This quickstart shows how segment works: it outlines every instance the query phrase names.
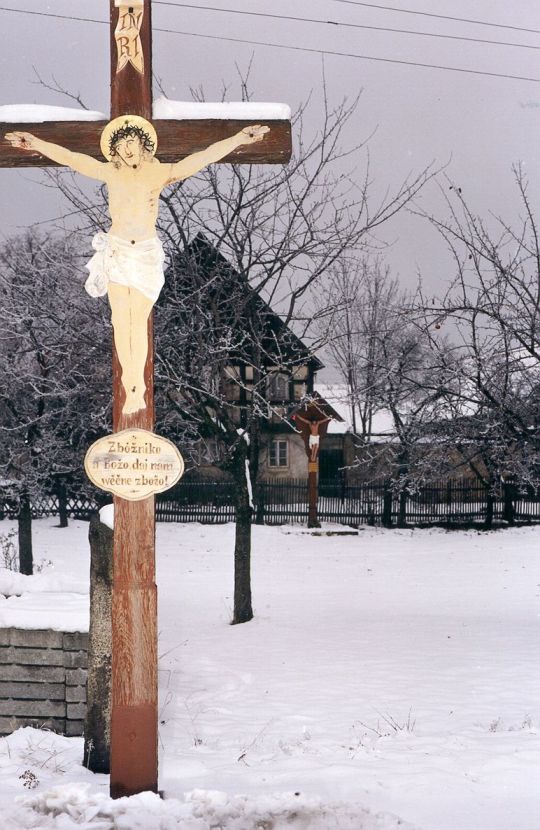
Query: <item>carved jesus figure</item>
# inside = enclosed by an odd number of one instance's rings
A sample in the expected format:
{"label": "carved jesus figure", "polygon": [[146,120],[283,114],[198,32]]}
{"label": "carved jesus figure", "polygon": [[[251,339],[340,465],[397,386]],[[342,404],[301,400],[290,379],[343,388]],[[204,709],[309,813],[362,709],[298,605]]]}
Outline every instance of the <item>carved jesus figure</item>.
{"label": "carved jesus figure", "polygon": [[313,462],[317,461],[320,447],[320,436],[319,431],[321,425],[331,420],[330,416],[319,420],[305,419],[297,413],[293,416],[293,420],[297,420],[307,425],[310,431],[308,443],[310,453],[309,460]]}
{"label": "carved jesus figure", "polygon": [[41,154],[88,177],[101,181],[107,184],[111,222],[109,233],[97,233],[92,242],[95,253],[87,265],[90,273],[84,288],[93,296],[108,295],[116,348],[122,371],[122,382],[126,395],[123,414],[133,413],[145,407],[144,369],[147,356],[147,323],[149,315],[164,283],[163,270],[164,257],[162,245],[156,234],[159,198],[163,187],[193,175],[211,163],[218,161],[240,146],[260,141],[269,130],[266,126],[255,125],[248,127],[231,137],[216,143],[175,163],[162,163],[154,157],[157,146],[157,137],[152,124],[139,116],[125,115],[113,120],[104,128],[101,139],[101,148],[108,161],[103,162],[23,132],[12,132],[4,136],[13,146]]}

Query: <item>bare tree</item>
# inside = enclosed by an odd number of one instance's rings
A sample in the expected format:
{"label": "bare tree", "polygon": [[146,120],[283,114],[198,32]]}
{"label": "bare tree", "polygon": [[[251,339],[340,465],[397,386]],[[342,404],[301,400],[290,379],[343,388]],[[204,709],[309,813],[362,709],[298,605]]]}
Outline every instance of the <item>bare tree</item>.
{"label": "bare tree", "polygon": [[[233,475],[236,495],[235,594],[234,622],[244,622],[252,617],[249,577],[252,478],[256,470],[261,419],[286,418],[286,413],[267,404],[265,392],[269,374],[282,365],[286,373],[295,370],[288,343],[280,342],[290,327],[314,349],[321,343],[313,324],[314,298],[329,271],[347,252],[363,250],[371,233],[410,201],[431,174],[426,170],[397,186],[393,193],[374,206],[369,197],[369,177],[361,144],[343,149],[344,132],[356,110],[357,102],[325,109],[318,134],[306,143],[303,136],[303,109],[294,118],[296,154],[288,167],[214,166],[164,192],[159,227],[172,260],[176,252],[185,252],[202,228],[209,243],[239,274],[238,290],[230,292],[228,313],[214,293],[215,275],[205,282],[196,275],[192,293],[165,294],[157,320],[157,383],[162,385],[168,408],[162,421],[184,421],[184,434],[194,432],[220,446],[218,453]],[[86,219],[89,227],[102,227],[105,220],[104,200],[91,201],[73,186],[73,180],[53,172],[53,179]],[[230,417],[222,387],[223,371],[236,363],[251,367],[249,390],[243,377],[228,376],[228,384],[242,389],[241,424]],[[272,355],[266,342],[261,314],[252,298],[254,292],[282,316],[281,335],[273,334]],[[177,321],[176,327],[162,325],[161,320]]]}
{"label": "bare tree", "polygon": [[383,338],[388,335],[394,319],[396,326],[401,327],[400,313],[404,301],[397,280],[392,277],[380,258],[365,255],[360,258],[346,258],[333,268],[323,288],[323,295],[319,302],[319,320],[323,339],[332,364],[346,390],[346,400],[351,416],[351,424],[355,435],[362,444],[370,443],[372,437],[374,418],[384,405],[381,372]]}
{"label": "bare tree", "polygon": [[[400,524],[404,524],[407,492],[426,480],[447,472],[451,465],[450,456],[443,447],[441,424],[448,424],[454,415],[453,408],[457,385],[456,356],[446,338],[432,336],[426,316],[414,309],[411,296],[403,291],[379,258],[374,260],[364,257],[359,262],[349,261],[336,272],[327,292],[337,300],[328,321],[332,336],[329,340],[329,351],[347,389],[357,441],[355,466],[365,476],[385,476],[400,495]],[[374,415],[385,412],[392,425],[392,432],[382,440],[372,431]]]}
{"label": "bare tree", "polygon": [[429,299],[420,293],[420,304],[433,332],[435,326],[445,326],[450,330],[460,374],[459,407],[462,415],[453,426],[461,432],[460,448],[471,467],[489,488],[494,488],[502,477],[513,476],[537,486],[540,480],[540,416],[539,397],[540,373],[540,245],[537,225],[522,169],[515,167],[514,173],[522,208],[522,215],[517,224],[491,214],[486,220],[474,214],[459,188],[451,184],[445,194],[448,211],[447,220],[428,217],[443,237],[452,255],[455,268],[455,277],[443,300]]}
{"label": "bare tree", "polygon": [[21,572],[32,573],[31,514],[30,499],[52,491],[65,478],[78,473],[85,445],[90,437],[102,431],[108,416],[107,385],[100,387],[104,353],[107,349],[107,337],[102,313],[82,297],[78,280],[78,258],[69,241],[63,238],[52,238],[30,231],[25,235],[7,241],[0,251],[0,291],[2,299],[2,326],[0,332],[0,410],[1,416],[0,477],[11,483],[19,502],[19,551]]}

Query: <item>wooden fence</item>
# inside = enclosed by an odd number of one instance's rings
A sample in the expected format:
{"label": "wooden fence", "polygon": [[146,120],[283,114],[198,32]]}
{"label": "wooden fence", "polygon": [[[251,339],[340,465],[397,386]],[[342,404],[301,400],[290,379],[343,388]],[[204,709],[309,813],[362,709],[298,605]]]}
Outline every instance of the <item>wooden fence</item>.
{"label": "wooden fence", "polygon": [[[456,525],[481,524],[488,527],[495,523],[540,522],[540,492],[528,487],[520,487],[516,484],[501,484],[491,492],[476,480],[457,480],[432,483],[398,492],[389,482],[381,481],[355,485],[343,483],[320,484],[318,519],[347,525],[380,524],[385,526]],[[235,511],[231,484],[226,481],[186,481],[181,482],[171,491],[158,497],[156,503],[156,519],[165,522],[181,522],[222,523],[234,520]],[[254,489],[254,520],[259,523],[278,524],[307,521],[308,498],[306,481],[290,479],[281,481],[262,481]],[[64,508],[70,517],[87,520],[96,507],[92,500],[83,496],[67,498]],[[60,505],[57,495],[32,501],[32,514],[34,518],[59,515]],[[17,517],[17,505],[0,496],[0,517]]]}

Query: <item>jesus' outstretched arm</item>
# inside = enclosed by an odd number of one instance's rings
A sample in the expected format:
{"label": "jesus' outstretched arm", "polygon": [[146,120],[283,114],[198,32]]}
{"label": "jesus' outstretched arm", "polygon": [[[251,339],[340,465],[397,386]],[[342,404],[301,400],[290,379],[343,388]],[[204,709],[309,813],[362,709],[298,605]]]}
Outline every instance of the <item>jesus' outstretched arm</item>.
{"label": "jesus' outstretched arm", "polygon": [[182,180],[198,172],[210,164],[220,160],[232,152],[240,146],[261,141],[270,130],[268,126],[254,125],[245,128],[233,136],[213,144],[204,150],[190,155],[181,161],[168,165],[169,173],[166,184]]}
{"label": "jesus' outstretched arm", "polygon": [[31,133],[23,132],[13,132],[5,135],[6,140],[16,147],[30,151],[36,151],[61,165],[66,166],[88,177],[105,182],[105,172],[107,168],[107,164],[99,161],[87,155],[70,151],[64,147],[38,138]]}

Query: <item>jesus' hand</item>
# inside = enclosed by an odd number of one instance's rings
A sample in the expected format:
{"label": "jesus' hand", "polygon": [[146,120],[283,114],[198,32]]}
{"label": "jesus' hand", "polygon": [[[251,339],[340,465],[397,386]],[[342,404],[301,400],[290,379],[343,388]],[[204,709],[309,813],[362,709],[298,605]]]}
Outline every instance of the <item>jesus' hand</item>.
{"label": "jesus' hand", "polygon": [[30,133],[26,132],[13,132],[5,134],[5,138],[12,146],[23,149],[30,150],[34,148],[36,137]]}
{"label": "jesus' hand", "polygon": [[267,133],[271,131],[268,126],[257,125],[253,125],[243,129],[239,134],[242,139],[242,144],[248,144],[257,142],[262,140]]}

